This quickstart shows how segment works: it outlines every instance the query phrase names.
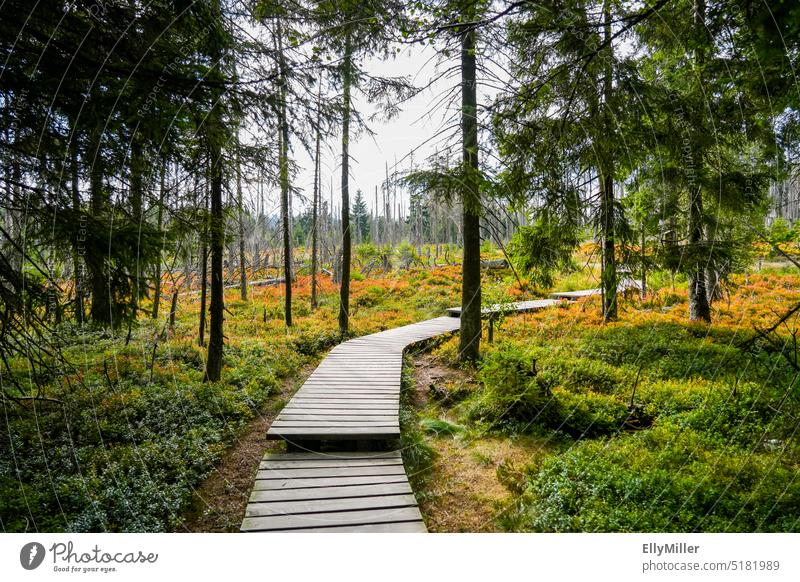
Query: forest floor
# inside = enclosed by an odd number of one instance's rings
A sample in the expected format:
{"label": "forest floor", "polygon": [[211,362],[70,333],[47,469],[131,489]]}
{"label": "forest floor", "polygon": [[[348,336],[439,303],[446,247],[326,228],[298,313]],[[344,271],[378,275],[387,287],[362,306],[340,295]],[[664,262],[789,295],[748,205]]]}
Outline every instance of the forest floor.
{"label": "forest floor", "polygon": [[266,440],[266,434],[272,422],[292,396],[316,367],[315,362],[304,367],[297,376],[283,380],[278,391],[270,395],[263,409],[254,420],[250,421],[230,449],[226,451],[212,472],[194,491],[193,501],[178,531],[197,532],[235,532],[239,531],[260,461],[265,454],[271,452],[284,452],[283,442]]}
{"label": "forest floor", "polygon": [[[522,436],[515,438],[487,435],[482,438],[454,439],[448,436],[441,437],[431,430],[425,437],[428,444],[437,453],[430,478],[424,480],[422,489],[416,491],[427,527],[432,532],[498,532],[496,519],[509,492],[498,479],[498,470],[525,464],[548,449],[546,442],[539,438]],[[428,352],[414,359],[413,375],[414,393],[413,403],[418,412],[433,417],[447,417],[446,411],[439,406],[433,396],[449,387],[475,384],[470,373],[447,364]]]}
{"label": "forest floor", "polygon": [[[658,271],[649,275],[647,299],[620,297],[620,321],[604,324],[596,298],[500,320],[493,345],[483,341],[477,367],[458,367],[456,335],[411,354],[412,420],[403,430],[434,459],[428,470],[411,476],[430,531],[795,531],[800,528],[800,448],[796,435],[800,413],[796,337],[800,331],[800,316],[796,313],[764,338],[753,330],[766,329],[800,300],[800,277],[787,265],[764,261],[762,272],[731,275],[722,298],[713,304],[712,325],[689,323],[685,278]],[[199,296],[180,296],[176,328],[164,339],[158,335],[164,324],[141,319],[130,334],[78,328],[66,321],[59,330],[66,366],[58,379],[32,376],[26,361],[12,362],[14,376],[4,380],[30,386],[47,400],[6,408],[5,422],[10,437],[0,440],[0,527],[5,531],[237,531],[260,457],[277,444],[264,440],[268,424],[320,359],[337,341],[337,287],[323,276],[318,310],[309,310],[309,277],[300,275],[295,288],[294,327],[284,326],[282,288],[254,287],[246,303],[235,289],[226,291],[225,364],[221,383],[202,383],[205,349],[198,345]],[[356,337],[437,316],[460,301],[460,267],[421,267],[353,277],[351,289],[351,330]],[[512,271],[485,271],[482,291],[486,304],[546,296],[547,289],[523,293]],[[598,275],[589,246],[575,261],[585,267],[559,276],[554,288],[568,290],[595,287]]]}

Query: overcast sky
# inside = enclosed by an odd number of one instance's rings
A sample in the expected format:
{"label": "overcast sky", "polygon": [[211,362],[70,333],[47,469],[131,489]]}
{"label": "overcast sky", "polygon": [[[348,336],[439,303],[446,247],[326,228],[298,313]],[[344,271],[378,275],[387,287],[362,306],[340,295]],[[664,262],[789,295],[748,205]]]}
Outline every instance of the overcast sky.
{"label": "overcast sky", "polygon": [[[352,201],[358,188],[362,190],[370,208],[374,207],[374,194],[376,185],[380,187],[385,178],[387,162],[390,174],[397,167],[401,172],[409,169],[412,159],[415,167],[420,167],[428,156],[443,147],[443,141],[460,140],[460,129],[455,127],[437,136],[457,112],[451,106],[460,107],[460,94],[457,90],[444,100],[446,91],[459,85],[457,54],[448,60],[438,59],[432,47],[414,46],[406,49],[395,58],[387,61],[372,59],[364,63],[364,67],[374,76],[407,76],[415,86],[421,87],[438,78],[436,82],[402,105],[402,112],[388,123],[374,122],[369,124],[375,136],[362,132],[355,139],[351,138],[350,149],[352,159],[350,189]],[[332,183],[335,204],[341,199],[341,137],[338,133],[323,145],[322,185],[324,200],[330,200]],[[306,198],[311,199],[314,163],[299,144],[294,144],[293,151],[294,160],[301,169],[292,185],[301,190]],[[357,92],[354,96],[354,105],[366,119],[374,110]],[[277,211],[279,193],[271,188],[267,193],[273,211]],[[295,215],[305,205],[299,200],[293,204]],[[450,67],[457,67],[450,76],[441,75]],[[256,187],[251,186],[251,196]]]}

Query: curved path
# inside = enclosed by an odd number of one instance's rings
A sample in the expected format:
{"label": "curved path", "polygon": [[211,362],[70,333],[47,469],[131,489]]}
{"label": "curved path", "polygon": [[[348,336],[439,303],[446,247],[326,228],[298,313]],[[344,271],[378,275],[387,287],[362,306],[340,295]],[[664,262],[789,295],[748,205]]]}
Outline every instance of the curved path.
{"label": "curved path", "polygon": [[[260,464],[241,528],[241,531],[422,532],[426,529],[407,478],[399,449],[399,408],[403,352],[409,345],[458,330],[460,309],[448,309],[449,315],[350,340],[334,347],[273,422],[267,434],[267,439],[281,439],[287,442],[287,453],[266,455]],[[496,307],[499,312],[519,312],[546,308],[560,302],[552,299]]]}

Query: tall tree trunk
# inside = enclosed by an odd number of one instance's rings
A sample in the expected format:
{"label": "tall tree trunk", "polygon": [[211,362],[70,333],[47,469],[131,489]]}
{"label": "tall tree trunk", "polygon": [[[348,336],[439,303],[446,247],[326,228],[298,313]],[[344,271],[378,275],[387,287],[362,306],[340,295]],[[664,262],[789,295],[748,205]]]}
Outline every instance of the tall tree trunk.
{"label": "tall tree trunk", "polygon": [[481,320],[480,227],[480,212],[477,106],[475,38],[476,34],[474,28],[461,33],[461,65],[462,99],[461,121],[462,129],[462,153],[464,170],[463,217],[464,244],[462,274],[462,304],[460,328],[459,360],[464,361],[474,361],[479,357],[480,349]]}
{"label": "tall tree trunk", "polygon": [[349,140],[351,84],[352,78],[352,58],[351,41],[348,35],[345,44],[343,67],[343,108],[342,131],[342,164],[341,185],[342,205],[341,209],[342,231],[342,261],[340,291],[340,306],[338,320],[340,333],[344,336],[349,330],[349,302],[351,251],[351,240],[349,198]]}
{"label": "tall tree trunk", "polygon": [[[143,211],[143,204],[144,184],[146,168],[141,134],[136,130],[131,141],[130,164],[130,195],[132,218],[137,229],[141,234]],[[140,237],[137,237],[137,244],[135,266],[134,299],[138,307],[140,297],[142,274],[142,268],[139,260],[140,252]]]}
{"label": "tall tree trunk", "polygon": [[[611,321],[617,318],[617,282],[615,246],[614,202],[613,179],[611,175],[601,173],[599,177],[601,202],[600,209],[600,218],[602,233],[602,265],[601,282],[603,302],[603,315],[604,321]],[[605,172],[610,171],[605,168]]]}
{"label": "tall tree trunk", "polygon": [[642,300],[646,299],[647,291],[646,250],[646,243],[645,220],[642,221],[641,244],[640,254],[641,260],[641,287],[640,291]]}
{"label": "tall tree trunk", "polygon": [[[222,195],[223,187],[223,163],[222,148],[225,132],[220,101],[222,96],[220,89],[214,89],[211,93],[211,110],[206,122],[210,170],[210,214],[209,219],[211,262],[211,296],[209,310],[209,339],[204,382],[220,381],[223,361],[224,335],[223,325],[224,314],[223,261],[225,230]],[[209,76],[212,81],[223,82],[224,76],[222,71],[223,61],[222,47],[219,34],[211,43],[209,54],[213,68]],[[223,26],[220,8],[220,0],[212,0],[211,9],[214,25],[221,30]]]}
{"label": "tall tree trunk", "polygon": [[137,130],[133,136],[131,141],[130,162],[130,197],[132,216],[133,220],[138,224],[142,217],[145,164],[142,139]]}
{"label": "tall tree trunk", "polygon": [[708,322],[711,320],[710,307],[706,285],[705,273],[700,255],[704,235],[703,220],[703,203],[702,192],[700,186],[696,186],[691,189],[690,196],[689,231],[689,240],[691,252],[691,269],[688,277],[689,299],[690,320],[694,321],[701,320]]}
{"label": "tall tree trunk", "polygon": [[242,301],[248,301],[247,275],[246,270],[245,245],[244,220],[245,216],[243,202],[243,198],[241,180],[241,158],[238,146],[238,137],[237,140],[237,148],[236,161],[237,165],[236,172],[237,203],[238,209],[239,262],[240,272],[240,296]]}
{"label": "tall tree trunk", "polygon": [[223,268],[223,259],[225,228],[225,218],[223,212],[222,194],[223,186],[222,157],[221,146],[216,137],[212,142],[211,152],[212,156],[211,177],[211,207],[209,220],[211,265],[211,295],[209,309],[209,338],[205,381],[219,381],[221,377],[224,337],[223,333],[224,307]]}
{"label": "tall tree trunk", "polygon": [[[605,152],[599,174],[601,200],[600,205],[600,218],[603,249],[601,281],[603,304],[603,321],[614,321],[617,317],[617,295],[618,287],[616,267],[615,244],[614,187],[613,177],[614,171],[614,163],[610,152]],[[612,82],[613,50],[611,24],[611,11],[610,0],[605,0],[603,7],[603,34],[607,56],[603,74],[603,109],[602,116],[607,134],[612,131],[613,121],[610,110],[613,87]]]}
{"label": "tall tree trunk", "polygon": [[312,220],[311,235],[312,239],[311,258],[311,310],[316,309],[318,305],[317,290],[318,250],[318,211],[320,195],[320,179],[321,161],[320,157],[321,141],[321,91],[322,83],[320,79],[319,90],[317,104],[317,118],[315,152],[314,180],[312,209]]}
{"label": "tall tree trunk", "polygon": [[289,138],[286,103],[287,97],[287,71],[283,53],[282,40],[282,29],[279,22],[277,38],[279,67],[280,68],[278,119],[280,128],[279,145],[279,167],[281,194],[281,213],[284,262],[285,294],[285,323],[287,327],[292,327],[292,263],[293,257],[291,235],[291,216],[289,194],[289,179],[288,158]]}
{"label": "tall tree trunk", "polygon": [[386,178],[384,195],[385,199],[385,229],[384,236],[388,245],[392,246],[393,242],[392,235],[392,215],[391,202],[388,163],[386,161],[385,166]]}
{"label": "tall tree trunk", "polygon": [[[202,238],[199,256],[200,264],[201,290],[199,332],[198,345],[202,347],[205,346],[206,312],[207,301],[208,277],[207,269],[208,265],[208,233],[209,229],[208,224],[209,221],[208,208],[209,197],[207,191],[204,194],[204,205],[203,228],[201,234]],[[207,190],[208,186],[203,187]]]}
{"label": "tall tree trunk", "polygon": [[[707,322],[711,321],[710,307],[705,277],[705,271],[702,265],[700,254],[704,234],[703,215],[703,198],[702,185],[698,183],[694,184],[690,178],[689,193],[689,242],[692,256],[690,273],[688,277],[690,321],[702,320]],[[705,16],[706,8],[704,0],[694,0],[694,10],[693,19],[698,43],[694,55],[697,72],[698,91],[703,92],[707,89],[703,86],[702,71],[704,64],[704,53],[700,39],[705,33]],[[699,172],[698,155],[694,152],[694,165],[695,179],[699,180]]]}
{"label": "tall tree trunk", "polygon": [[[109,284],[105,267],[105,253],[102,245],[94,245],[87,255],[86,261],[90,274],[91,294],[92,298],[91,303],[90,316],[93,323],[103,326],[112,324]],[[101,159],[99,129],[95,129],[92,150],[90,157],[90,184],[91,210],[93,218],[99,224],[106,225],[108,206],[108,197],[103,184],[103,169]]]}
{"label": "tall tree trunk", "polygon": [[[159,251],[155,267],[154,280],[155,288],[154,293],[152,313],[151,315],[152,319],[157,319],[159,314],[159,310],[161,298],[161,279],[162,255]],[[165,184],[167,163],[165,157],[162,161],[160,172],[159,199],[157,213],[157,226],[158,232],[161,232],[163,225],[163,209],[165,201],[166,188]]]}
{"label": "tall tree trunk", "polygon": [[[83,276],[83,266],[82,253],[85,252],[85,241],[83,235],[78,235],[74,241],[73,257],[74,269],[75,301],[75,317],[78,324],[83,325],[85,318],[84,299]],[[78,158],[77,137],[73,137],[73,142],[71,145],[70,159],[71,165],[71,192],[73,209],[76,220],[82,221],[79,185],[79,175]]]}

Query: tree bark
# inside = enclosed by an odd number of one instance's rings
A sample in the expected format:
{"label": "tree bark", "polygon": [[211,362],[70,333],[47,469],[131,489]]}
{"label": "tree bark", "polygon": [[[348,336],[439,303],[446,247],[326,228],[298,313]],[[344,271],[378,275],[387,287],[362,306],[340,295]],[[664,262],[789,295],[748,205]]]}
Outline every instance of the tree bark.
{"label": "tree bark", "polygon": [[241,178],[241,157],[238,147],[237,147],[236,162],[237,162],[236,175],[237,200],[238,210],[239,261],[240,271],[240,296],[242,301],[247,302],[248,300],[247,276],[246,269],[245,246],[244,219],[245,215],[244,211]]}
{"label": "tree bark", "polygon": [[464,189],[462,209],[464,240],[462,275],[462,305],[460,326],[459,360],[464,361],[475,361],[479,357],[481,329],[481,283],[480,260],[480,204],[479,183],[477,105],[475,39],[476,31],[472,28],[461,33],[461,65],[462,99],[461,121],[462,129],[462,149],[464,180]]}
{"label": "tree bark", "polygon": [[[86,257],[87,266],[90,272],[91,296],[91,302],[90,317],[93,323],[103,326],[111,325],[111,308],[109,296],[109,284],[105,268],[105,255],[100,245],[94,245]],[[93,218],[100,224],[105,224],[108,202],[108,197],[103,184],[103,171],[100,148],[99,127],[93,133],[91,160],[89,172],[90,180],[91,209]]]}
{"label": "tree bark", "polygon": [[[612,321],[617,319],[617,293],[618,287],[616,267],[615,244],[614,185],[613,178],[614,166],[611,154],[606,151],[599,176],[601,201],[600,216],[603,244],[601,281],[603,304],[603,321]],[[603,73],[603,102],[604,110],[602,114],[607,134],[611,132],[613,123],[609,109],[613,90],[612,79],[613,48],[611,33],[611,13],[610,0],[605,0],[603,7],[603,35],[607,48],[608,57],[606,61]]]}
{"label": "tree bark", "polygon": [[[159,251],[155,267],[154,280],[155,286],[151,319],[158,319],[161,297],[161,277],[162,255]],[[165,201],[166,186],[165,185],[167,161],[163,158],[160,173],[160,178],[159,199],[157,213],[157,228],[160,233],[163,226],[163,209]]]}
{"label": "tree bark", "polygon": [[207,269],[208,265],[208,224],[209,220],[208,209],[208,195],[204,194],[204,211],[201,247],[199,256],[200,264],[201,290],[199,332],[198,345],[204,348],[205,344],[206,312],[207,301],[208,277]]}
{"label": "tree bark", "polygon": [[314,180],[312,207],[312,227],[311,236],[312,240],[311,251],[311,307],[312,311],[318,307],[317,290],[318,248],[318,212],[320,193],[320,173],[321,125],[321,91],[322,83],[320,82],[317,105],[317,119],[315,153]]}
{"label": "tree bark", "polygon": [[[79,231],[79,235],[75,238],[73,254],[75,295],[75,317],[78,324],[82,326],[85,319],[83,278],[83,260],[82,255],[85,251],[85,236]],[[71,192],[73,209],[76,220],[81,220],[81,207],[79,187],[79,179],[77,137],[75,137],[72,145],[71,143]]]}
{"label": "tree bark", "polygon": [[[694,177],[690,176],[689,185],[689,242],[691,254],[691,269],[688,277],[689,297],[689,312],[690,320],[695,321],[701,320],[707,322],[711,321],[710,307],[706,285],[705,274],[700,255],[704,235],[703,214],[703,198],[702,185],[693,181],[699,181],[700,167],[697,152],[694,152]],[[705,0],[694,0],[694,10],[693,19],[698,42],[694,57],[697,68],[698,84],[697,90],[702,93],[706,90],[703,86],[702,75],[702,68],[704,64],[704,53],[700,39],[705,33]]]}
{"label": "tree bark", "polygon": [[[209,219],[211,256],[211,287],[209,340],[204,381],[213,382],[220,380],[223,360],[224,333],[223,328],[224,312],[223,265],[225,222],[222,199],[223,183],[223,170],[222,147],[224,131],[220,101],[221,91],[217,89],[212,92],[212,107],[208,120],[208,133],[210,173],[210,196],[211,210]],[[213,42],[210,53],[213,69],[212,80],[222,81],[222,48],[218,42]],[[219,0],[212,0],[212,10],[216,26],[223,27]]]}
{"label": "tree bark", "polygon": [[288,158],[289,136],[286,115],[287,83],[287,73],[282,46],[282,29],[279,22],[277,36],[279,68],[280,69],[278,118],[280,129],[279,168],[281,196],[282,237],[283,243],[285,290],[285,323],[287,327],[292,327],[292,263],[293,257],[291,239],[291,216],[289,202],[289,181]]}
{"label": "tree bark", "polygon": [[641,259],[641,299],[644,300],[647,294],[647,282],[646,259],[646,243],[645,220],[642,220],[641,245],[640,253]]}
{"label": "tree bark", "polygon": [[131,146],[129,166],[130,166],[130,197],[132,216],[134,221],[138,224],[142,217],[145,164],[142,139],[137,130],[131,140]]}
{"label": "tree bark", "polygon": [[613,179],[610,175],[601,174],[599,178],[601,203],[600,213],[602,236],[602,265],[601,282],[603,302],[603,321],[614,321],[617,317],[617,281],[615,247],[614,202]]}
{"label": "tree bark", "polygon": [[340,306],[338,320],[340,332],[343,336],[347,334],[349,327],[349,302],[351,251],[351,235],[349,215],[349,145],[350,103],[352,72],[352,56],[351,41],[349,35],[345,42],[345,47],[343,65],[343,109],[342,132],[342,169],[341,180],[342,202],[341,214],[343,239],[342,244],[342,259],[340,291]]}
{"label": "tree bark", "polygon": [[205,381],[220,381],[223,356],[223,341],[224,298],[223,279],[223,262],[225,219],[223,214],[222,191],[222,162],[221,147],[217,142],[212,147],[211,188],[211,208],[209,220],[210,234],[211,295],[209,309],[209,338]]}
{"label": "tree bark", "polygon": [[697,186],[690,191],[689,238],[691,257],[691,267],[688,279],[690,320],[695,321],[700,320],[710,322],[711,318],[710,307],[706,285],[705,274],[700,255],[704,233],[703,224],[703,202],[701,188]]}

